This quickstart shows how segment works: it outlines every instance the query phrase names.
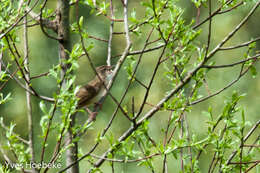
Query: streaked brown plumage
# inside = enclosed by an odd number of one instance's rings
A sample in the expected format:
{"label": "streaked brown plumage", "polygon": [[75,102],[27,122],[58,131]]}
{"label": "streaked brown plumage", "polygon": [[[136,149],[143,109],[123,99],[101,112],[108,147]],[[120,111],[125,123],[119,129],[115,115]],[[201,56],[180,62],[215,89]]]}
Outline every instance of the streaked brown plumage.
{"label": "streaked brown plumage", "polygon": [[102,96],[104,94],[105,88],[103,84],[103,81],[106,86],[107,86],[112,76],[112,66],[108,66],[104,65],[96,68],[97,73],[98,73],[101,79],[101,81],[97,75],[96,75],[94,79],[92,80],[87,84],[81,87],[77,93],[76,92],[76,97],[79,98],[78,104],[78,108],[80,108],[98,102],[99,100]]}

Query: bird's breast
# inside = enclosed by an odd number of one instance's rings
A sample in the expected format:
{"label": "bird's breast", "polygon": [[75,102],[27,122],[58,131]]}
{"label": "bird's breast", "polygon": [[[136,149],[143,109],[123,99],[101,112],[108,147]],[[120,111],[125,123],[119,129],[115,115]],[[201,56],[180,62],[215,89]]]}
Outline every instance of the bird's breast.
{"label": "bird's breast", "polygon": [[89,104],[97,103],[102,97],[105,93],[105,89],[104,86],[102,86],[99,91],[98,94],[91,99],[90,98]]}

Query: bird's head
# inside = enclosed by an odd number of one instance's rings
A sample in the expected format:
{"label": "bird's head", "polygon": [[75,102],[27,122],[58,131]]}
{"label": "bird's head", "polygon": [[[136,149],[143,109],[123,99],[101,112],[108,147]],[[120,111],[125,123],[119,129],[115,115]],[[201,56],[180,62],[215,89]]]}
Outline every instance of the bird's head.
{"label": "bird's head", "polygon": [[107,82],[109,82],[111,80],[113,72],[113,66],[102,65],[102,66],[97,67],[96,70],[99,75],[102,79],[103,80]]}

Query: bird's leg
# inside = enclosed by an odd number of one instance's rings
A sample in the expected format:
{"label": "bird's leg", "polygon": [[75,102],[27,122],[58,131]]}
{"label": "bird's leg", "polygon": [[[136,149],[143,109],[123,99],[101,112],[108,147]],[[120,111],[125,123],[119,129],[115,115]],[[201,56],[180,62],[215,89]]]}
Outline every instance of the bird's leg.
{"label": "bird's leg", "polygon": [[96,111],[97,110],[101,110],[103,101],[104,101],[104,97],[102,97],[99,101],[94,103],[94,110]]}
{"label": "bird's leg", "polygon": [[86,111],[89,113],[89,117],[88,120],[91,121],[91,122],[96,120],[96,115],[97,117],[98,112],[93,112],[89,109],[86,107]]}

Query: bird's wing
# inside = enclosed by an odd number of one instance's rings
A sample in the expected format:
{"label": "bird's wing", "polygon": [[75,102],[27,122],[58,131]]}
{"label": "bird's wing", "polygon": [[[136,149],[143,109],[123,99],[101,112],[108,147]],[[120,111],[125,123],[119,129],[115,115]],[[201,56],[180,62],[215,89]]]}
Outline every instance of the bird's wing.
{"label": "bird's wing", "polygon": [[96,89],[93,86],[89,85],[84,85],[86,86],[82,86],[76,94],[76,97],[79,98],[78,105],[78,107],[82,107],[88,104],[89,101],[94,97],[96,97],[94,96],[98,94],[97,93]]}

